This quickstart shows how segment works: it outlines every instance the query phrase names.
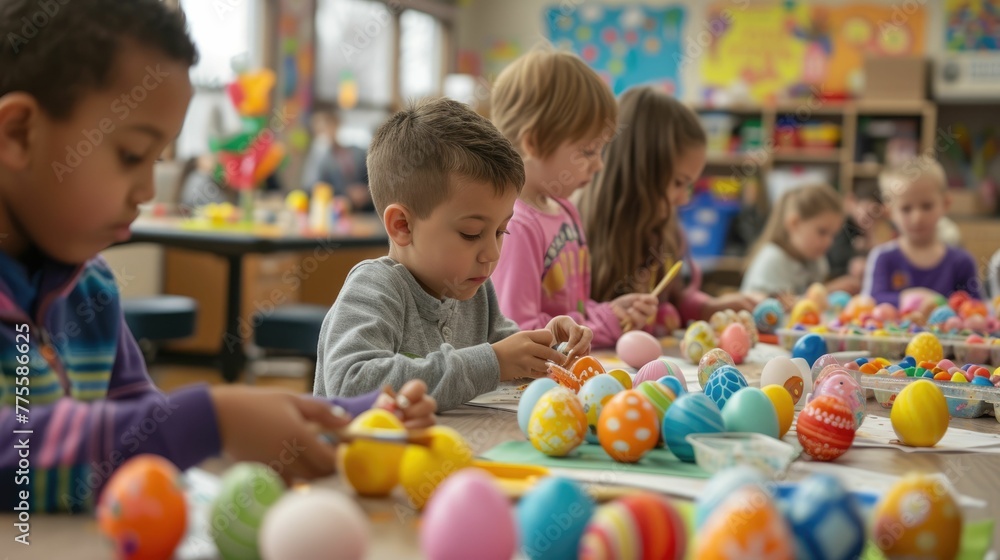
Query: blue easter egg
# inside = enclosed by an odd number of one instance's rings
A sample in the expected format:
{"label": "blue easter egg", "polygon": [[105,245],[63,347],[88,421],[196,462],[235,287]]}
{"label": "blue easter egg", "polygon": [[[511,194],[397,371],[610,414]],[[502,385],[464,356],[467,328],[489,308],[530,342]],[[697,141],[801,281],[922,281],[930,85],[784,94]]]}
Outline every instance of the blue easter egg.
{"label": "blue easter egg", "polygon": [[829,307],[836,313],[844,309],[848,304],[852,296],[846,291],[839,290],[830,293],[827,299]]}
{"label": "blue easter egg", "polygon": [[584,489],[577,483],[558,476],[545,477],[518,503],[516,514],[519,530],[521,550],[525,557],[532,560],[539,559],[573,560],[577,558],[579,544],[595,508],[593,501]]}
{"label": "blue easter egg", "polygon": [[531,413],[535,405],[544,393],[558,385],[555,380],[547,377],[534,380],[524,391],[518,403],[517,418],[519,427],[526,437],[528,436],[528,425]]}
{"label": "blue easter egg", "polygon": [[814,333],[810,333],[801,337],[794,345],[792,351],[792,357],[800,357],[806,360],[810,368],[822,356],[828,352],[826,342],[821,335]]}
{"label": "blue easter egg", "polygon": [[855,360],[855,363],[859,366],[861,366],[869,362],[868,358],[862,357],[860,357]]}
{"label": "blue easter egg", "polygon": [[704,393],[713,400],[720,410],[723,409],[728,399],[737,391],[748,386],[746,379],[740,371],[732,366],[724,366],[717,370],[709,379],[704,388]]}
{"label": "blue easter egg", "polygon": [[942,324],[951,318],[957,316],[956,312],[948,305],[941,305],[934,309],[928,317],[927,322],[929,325]]}
{"label": "blue easter egg", "polygon": [[926,370],[922,375],[922,377],[932,379],[934,378],[934,372],[930,370]]}
{"label": "blue easter egg", "polygon": [[865,522],[854,500],[835,477],[818,473],[801,482],[787,499],[778,501],[796,540],[796,558],[808,560],[845,560],[859,558],[865,544]]}
{"label": "blue easter egg", "polygon": [[773,334],[780,326],[784,321],[784,308],[778,300],[773,298],[767,298],[760,302],[755,308],[752,315],[755,325],[760,333]]}
{"label": "blue easter egg", "polygon": [[709,481],[697,499],[695,517],[696,529],[701,529],[706,521],[718,506],[730,498],[735,491],[747,485],[756,484],[767,494],[767,478],[757,469],[747,466],[735,466],[716,473]]}
{"label": "blue easter egg", "polygon": [[675,396],[678,396],[687,391],[678,378],[669,375],[659,378],[657,382],[667,386],[669,388],[674,392]]}
{"label": "blue easter egg", "polygon": [[722,415],[717,405],[706,395],[699,393],[686,393],[679,396],[666,411],[662,425],[662,435],[667,446],[674,455],[684,462],[694,462],[695,458],[693,446],[685,439],[688,434],[709,433],[720,433],[724,431],[724,423]]}
{"label": "blue easter egg", "polygon": [[972,385],[992,387],[993,386],[990,382],[988,378],[980,376],[974,376],[971,383]]}

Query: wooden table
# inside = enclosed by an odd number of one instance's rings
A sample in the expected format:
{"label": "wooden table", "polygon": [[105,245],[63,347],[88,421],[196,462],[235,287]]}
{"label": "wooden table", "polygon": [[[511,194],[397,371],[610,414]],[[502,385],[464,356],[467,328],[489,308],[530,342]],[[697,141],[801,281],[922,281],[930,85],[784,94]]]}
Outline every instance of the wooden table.
{"label": "wooden table", "polygon": [[[838,464],[894,475],[902,475],[912,471],[945,473],[960,493],[989,501],[986,509],[965,509],[966,520],[1000,519],[1000,454],[908,454],[897,450],[854,448],[837,460]],[[0,518],[0,542],[4,543],[0,550],[11,559],[111,558],[112,550],[99,534],[93,516],[32,516],[31,551],[11,544],[14,535],[10,514]],[[399,490],[389,499],[362,499],[358,500],[371,519],[373,536],[369,558],[390,558],[397,559],[420,558],[416,527],[416,517]],[[481,453],[504,441],[525,439],[517,427],[516,414],[470,406],[463,406],[439,416],[440,423],[460,431],[476,453]],[[1000,423],[989,417],[970,420],[952,419],[950,427],[1000,434]],[[211,460],[202,466],[213,472],[222,472],[227,465],[224,460]],[[760,366],[752,364],[741,368],[745,370],[751,383],[759,380]],[[337,488],[350,493],[335,476],[316,484]],[[885,416],[885,411],[873,400],[869,400],[869,413]],[[1000,548],[1000,530],[994,528],[994,549]]]}

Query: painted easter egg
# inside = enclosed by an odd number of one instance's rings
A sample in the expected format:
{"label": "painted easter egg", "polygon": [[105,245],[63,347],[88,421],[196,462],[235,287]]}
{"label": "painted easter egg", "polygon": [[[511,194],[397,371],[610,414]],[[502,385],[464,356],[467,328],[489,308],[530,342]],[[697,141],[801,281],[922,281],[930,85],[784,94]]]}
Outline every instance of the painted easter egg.
{"label": "painted easter egg", "polygon": [[173,552],[183,537],[187,526],[187,509],[180,471],[169,461],[159,456],[143,454],[131,458],[116,471],[103,489],[96,511],[99,527],[102,533],[112,540],[118,558],[141,559],[160,559],[173,557]]}
{"label": "painted easter egg", "polygon": [[895,306],[889,303],[882,303],[877,305],[872,311],[872,317],[879,322],[883,324],[889,322],[895,321],[899,318],[898,311]]}
{"label": "painted easter egg", "polygon": [[839,315],[845,308],[848,304],[852,296],[847,292],[842,290],[838,290],[830,293],[827,299],[828,304],[828,308],[834,312],[834,314]]}
{"label": "painted easter egg", "polygon": [[713,329],[717,334],[723,332],[729,325],[733,324],[736,318],[734,314],[727,313],[730,310],[720,310],[713,313],[709,320],[709,323]]}
{"label": "painted easter egg", "polygon": [[784,318],[784,310],[782,305],[777,299],[771,298],[767,298],[760,302],[755,308],[752,315],[756,326],[759,332],[766,334],[774,334],[783,322]]}
{"label": "painted easter egg", "polygon": [[625,390],[631,389],[633,386],[633,382],[632,377],[629,373],[624,370],[620,369],[614,369],[606,373],[615,379],[623,386]]}
{"label": "painted easter egg", "polygon": [[813,458],[822,461],[830,461],[836,459],[849,449],[855,436],[854,416],[847,404],[840,398],[830,395],[821,395],[806,405],[798,417],[796,424],[798,440],[805,452]]}
{"label": "painted easter egg", "polygon": [[664,441],[672,453],[682,461],[690,463],[695,461],[694,447],[685,439],[688,434],[719,433],[725,431],[724,420],[716,404],[708,397],[701,393],[686,393],[679,396],[667,410],[663,418],[662,431]]}
{"label": "painted easter egg", "polygon": [[735,366],[735,362],[731,356],[724,350],[720,348],[715,348],[706,352],[698,362],[698,377],[700,386],[704,388],[708,380],[715,371],[724,365]]}
{"label": "painted easter egg", "polygon": [[432,435],[431,446],[406,445],[400,469],[399,481],[414,508],[422,509],[441,481],[454,472],[472,464],[473,453],[464,438],[454,429],[444,426],[433,426],[425,430]]}
{"label": "painted easter egg", "polygon": [[639,392],[652,404],[656,412],[658,426],[662,423],[663,417],[665,413],[674,401],[676,396],[673,392],[664,385],[655,381],[644,381],[635,389]]}
{"label": "painted easter egg", "polygon": [[734,393],[728,400],[722,412],[726,432],[746,432],[759,433],[775,438],[779,438],[779,424],[776,410],[767,395],[760,389],[753,387],[747,387]]}
{"label": "painted easter egg", "polygon": [[649,333],[639,330],[632,330],[621,335],[616,343],[616,353],[620,359],[633,368],[639,368],[643,365],[659,357],[662,353],[662,347],[659,341]]}
{"label": "painted easter egg", "polygon": [[451,559],[480,558],[498,560],[509,560],[517,550],[518,543],[517,526],[509,500],[499,487],[494,477],[479,469],[467,468],[452,475],[442,483],[432,496],[421,518],[419,533],[421,550],[427,558],[444,560]]}
{"label": "painted easter egg", "polygon": [[259,534],[259,547],[262,558],[266,560],[295,560],[307,558],[327,558],[334,557],[340,560],[360,560],[366,557],[370,541],[370,526],[367,516],[355,502],[340,492],[324,488],[311,488],[305,491],[288,492],[269,509],[265,515]]}
{"label": "painted easter egg", "polygon": [[846,373],[839,373],[828,376],[817,389],[815,395],[827,394],[841,397],[851,410],[855,421],[855,429],[859,428],[862,424],[866,415],[866,398],[863,390],[854,377]]}
{"label": "painted easter egg", "polygon": [[950,306],[942,305],[934,309],[928,317],[927,321],[928,325],[942,325],[949,319],[957,317],[957,313]]}
{"label": "painted easter egg", "polygon": [[794,305],[791,312],[788,317],[788,322],[786,326],[790,328],[798,324],[805,325],[818,325],[820,322],[820,311],[816,303],[809,299],[802,299]]}
{"label": "painted easter egg", "polygon": [[785,520],[767,493],[757,487],[750,485],[737,490],[713,512],[699,533],[695,557],[731,560],[750,558],[766,558],[776,560],[794,560],[794,538]]}
{"label": "painted easter egg", "polygon": [[872,312],[876,304],[875,300],[869,296],[863,295],[858,295],[852,297],[844,309],[842,315],[842,319],[846,318],[845,323],[857,318],[863,314]]}
{"label": "painted easter egg", "polygon": [[528,437],[528,424],[530,419],[531,413],[541,396],[551,389],[559,385],[553,379],[546,377],[533,380],[522,393],[518,403],[517,418],[519,427],[524,435]]}
{"label": "painted easter egg", "polygon": [[687,546],[687,530],[682,517],[666,497],[651,493],[642,493],[624,497],[599,507],[587,527],[580,546],[580,560],[616,559],[661,560],[679,560],[685,557]]}
{"label": "painted easter egg", "polygon": [[742,364],[749,352],[752,346],[752,341],[749,334],[744,326],[738,323],[735,323],[728,326],[722,333],[719,339],[719,346],[728,353],[736,364]]}
{"label": "painted easter egg", "polygon": [[571,371],[553,362],[547,362],[547,377],[553,379],[558,384],[574,393],[578,391],[581,384],[576,375]]}
{"label": "painted easter egg", "polygon": [[670,375],[659,378],[657,382],[664,385],[676,395],[678,396],[683,393],[687,392],[686,386],[676,377]]}
{"label": "painted easter egg", "polygon": [[923,361],[936,362],[940,361],[943,357],[943,348],[940,342],[936,336],[928,332],[924,332],[918,334],[911,339],[906,348],[906,355],[914,357],[918,363]]}
{"label": "painted easter egg", "polygon": [[971,295],[966,290],[957,290],[949,295],[946,305],[955,310],[958,311],[964,303],[972,299]]}
{"label": "painted easter egg", "polygon": [[755,321],[751,312],[744,309],[737,312],[737,320],[746,330],[750,337],[751,348],[755,346],[759,341],[759,333]]}
{"label": "painted easter egg", "polygon": [[681,342],[681,353],[685,357],[692,363],[698,363],[703,355],[709,350],[718,346],[718,340],[714,331],[710,325],[704,321],[696,321],[689,326]]}
{"label": "painted easter egg", "polygon": [[[550,559],[555,560],[576,560],[581,540],[595,509],[595,504],[587,492],[577,482],[558,476],[548,476],[542,478],[518,503],[516,514],[519,530],[521,551],[528,560]],[[467,558],[479,557],[476,553]]]}
{"label": "painted easter egg", "polygon": [[591,356],[582,356],[575,360],[572,366],[571,371],[581,385],[594,376],[605,373],[605,369],[597,359]]}
{"label": "painted easter egg", "polygon": [[625,390],[616,379],[608,375],[600,375],[591,379],[584,384],[577,396],[581,403],[586,419],[588,428],[586,436],[586,442],[598,444],[597,432],[598,420],[605,404],[616,394]]}
{"label": "painted easter egg", "polygon": [[736,392],[748,386],[748,384],[744,376],[734,366],[724,366],[716,371],[708,381],[705,387],[704,393],[714,401],[720,410],[724,409],[727,401]]}
{"label": "painted easter egg", "polygon": [[937,385],[933,382],[926,379],[919,379],[907,385],[897,394],[890,413],[890,420],[894,430],[900,441],[906,445],[917,447],[933,447],[946,433],[950,419],[946,399]]}
{"label": "painted easter egg", "polygon": [[865,545],[866,533],[865,521],[852,498],[836,478],[823,474],[815,474],[805,479],[796,486],[792,493],[781,505],[796,541],[796,558],[808,560],[853,560],[860,557]]}
{"label": "painted easter egg", "polygon": [[769,360],[763,367],[761,374],[760,382],[762,386],[773,385],[778,385],[784,387],[792,397],[793,403],[797,404],[801,398],[803,393],[804,384],[801,372],[798,367],[790,358],[783,356],[778,356]]}
{"label": "painted easter egg", "polygon": [[683,374],[678,366],[672,362],[663,358],[658,358],[640,367],[633,380],[633,385],[637,386],[643,382],[648,381],[655,381],[667,375],[678,377],[679,381],[684,379]]}
{"label": "painted easter egg", "polygon": [[807,289],[804,297],[812,301],[821,312],[825,309],[828,302],[828,290],[824,284],[817,282],[810,285]]}
{"label": "painted easter egg", "polygon": [[574,393],[561,387],[557,387],[544,393],[534,408],[529,419],[528,436],[533,446],[546,455],[560,457],[568,454],[583,442],[587,431],[587,421],[581,402]]}
{"label": "painted easter egg", "polygon": [[962,513],[947,480],[938,475],[911,474],[897,481],[877,504],[872,514],[874,522],[872,539],[878,548],[890,559],[926,559],[957,558],[962,530]]}
{"label": "painted easter egg", "polygon": [[775,409],[777,415],[779,432],[778,437],[783,438],[790,428],[794,418],[794,408],[795,404],[790,394],[785,387],[778,385],[765,385],[761,389],[771,402]]}
{"label": "painted easter egg", "polygon": [[828,353],[826,341],[820,334],[810,333],[803,336],[796,341],[792,349],[792,357],[797,357],[805,359],[810,368],[820,357]]}
{"label": "painted easter egg", "polygon": [[265,515],[269,508],[281,498],[286,488],[284,482],[271,468],[259,463],[244,462],[236,464],[228,470],[222,478],[219,492],[211,507],[211,520],[228,520],[213,526],[211,533],[220,555],[225,560],[239,560],[247,558],[259,558],[258,535]]}
{"label": "painted easter egg", "polygon": [[[388,496],[397,484],[400,466],[405,446],[360,439],[338,446],[338,455],[339,471],[347,482],[360,496],[379,497]],[[405,433],[405,428],[401,420],[387,410],[376,408],[364,412],[352,421],[348,428],[349,432],[363,434],[376,429]]]}
{"label": "painted easter egg", "polygon": [[768,479],[760,470],[746,465],[739,465],[726,468],[712,476],[696,499],[695,520],[695,528],[699,533],[713,513],[738,490],[748,485],[761,490],[767,489]]}
{"label": "painted easter egg", "polygon": [[[987,345],[987,341],[982,337],[973,333],[965,339],[966,350],[965,361],[975,364],[986,363],[990,356],[990,349]],[[958,351],[957,347],[956,352]]]}
{"label": "painted easter egg", "polygon": [[605,404],[598,422],[598,439],[605,452],[615,460],[621,462],[637,462],[647,452],[656,446],[659,436],[659,424],[656,411],[650,402],[637,390],[628,390],[617,394]]}
{"label": "painted easter egg", "polygon": [[978,300],[969,300],[961,304],[961,305],[958,309],[958,315],[964,319],[968,319],[977,315],[985,318],[989,313],[985,303]]}

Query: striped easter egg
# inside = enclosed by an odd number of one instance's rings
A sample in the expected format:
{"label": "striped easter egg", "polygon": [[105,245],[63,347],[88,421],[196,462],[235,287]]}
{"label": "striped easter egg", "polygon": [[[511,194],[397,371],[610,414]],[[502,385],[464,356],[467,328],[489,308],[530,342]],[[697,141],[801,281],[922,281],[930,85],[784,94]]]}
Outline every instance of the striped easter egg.
{"label": "striped easter egg", "polygon": [[679,367],[674,363],[668,360],[661,358],[649,362],[639,369],[632,383],[636,386],[645,381],[656,381],[665,376],[672,376],[678,379],[687,391],[686,380]]}
{"label": "striped easter egg", "polygon": [[921,378],[909,384],[898,393],[891,409],[890,420],[896,434],[904,444],[916,447],[932,447],[945,435],[950,418],[947,403],[940,388],[933,382]]}
{"label": "striped easter egg", "polygon": [[666,497],[650,493],[641,493],[622,498],[598,508],[588,524],[580,546],[580,558],[586,560],[609,559],[675,560],[684,558],[687,547],[687,529],[678,512]]}
{"label": "striped easter egg", "polygon": [[707,433],[720,433],[724,431],[724,422],[720,411],[716,404],[707,396],[701,393],[685,393],[677,398],[666,412],[662,426],[663,437],[670,451],[681,460],[687,462],[694,462],[695,458],[693,447],[686,441],[686,436],[690,434]]}
{"label": "striped easter egg", "polygon": [[[271,469],[263,464],[244,462],[231,467],[223,477],[219,494],[212,506],[212,519],[217,521],[213,528],[213,536],[221,557],[226,560],[259,557],[258,544],[258,534],[266,512],[281,498],[285,490],[285,485],[280,477]],[[218,520],[228,520],[223,524]]]}
{"label": "striped easter egg", "polygon": [[822,461],[830,461],[836,459],[848,450],[853,441],[856,429],[853,413],[847,404],[841,398],[831,395],[820,395],[812,400],[801,412],[796,422],[797,437],[804,451],[813,458]]}
{"label": "striped easter egg", "polygon": [[668,387],[656,381],[644,381],[636,388],[653,406],[656,412],[658,424],[662,422],[665,413],[674,401],[676,397]]}

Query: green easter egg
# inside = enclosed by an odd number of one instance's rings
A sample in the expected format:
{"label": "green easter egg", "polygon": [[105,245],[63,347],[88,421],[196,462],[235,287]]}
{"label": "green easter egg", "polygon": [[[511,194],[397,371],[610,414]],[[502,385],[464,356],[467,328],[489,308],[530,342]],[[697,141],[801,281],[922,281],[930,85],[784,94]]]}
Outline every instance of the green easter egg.
{"label": "green easter egg", "polygon": [[284,493],[286,489],[284,482],[271,468],[258,463],[239,463],[227,471],[222,480],[221,490],[212,505],[209,529],[221,556],[224,560],[253,559],[260,558],[258,547],[258,532],[266,512]]}

